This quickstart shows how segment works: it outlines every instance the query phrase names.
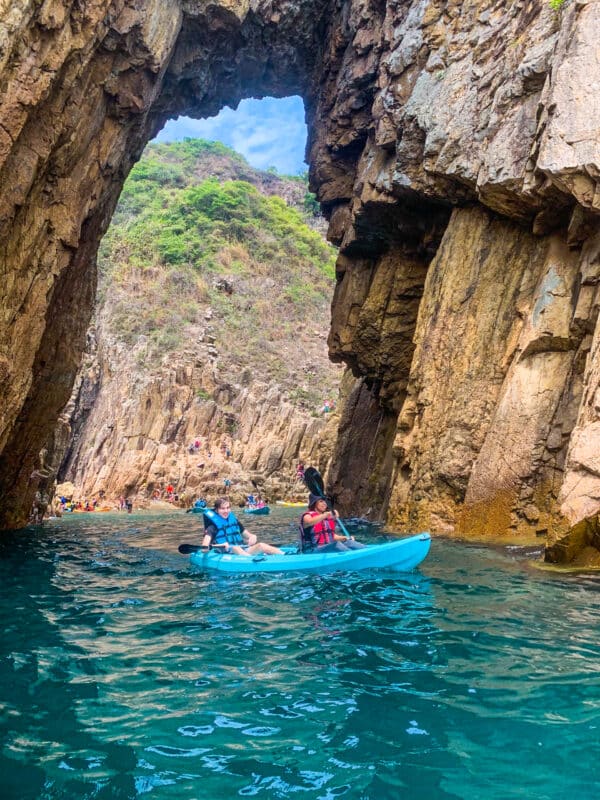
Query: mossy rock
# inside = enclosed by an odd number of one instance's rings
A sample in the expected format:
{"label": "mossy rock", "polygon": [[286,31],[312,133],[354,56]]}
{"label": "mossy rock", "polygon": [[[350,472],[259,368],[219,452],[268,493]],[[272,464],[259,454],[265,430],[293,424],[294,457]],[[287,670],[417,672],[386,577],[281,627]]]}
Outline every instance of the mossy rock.
{"label": "mossy rock", "polygon": [[598,515],[593,515],[582,520],[571,528],[568,533],[546,549],[544,558],[547,563],[581,566],[600,567],[600,524]]}

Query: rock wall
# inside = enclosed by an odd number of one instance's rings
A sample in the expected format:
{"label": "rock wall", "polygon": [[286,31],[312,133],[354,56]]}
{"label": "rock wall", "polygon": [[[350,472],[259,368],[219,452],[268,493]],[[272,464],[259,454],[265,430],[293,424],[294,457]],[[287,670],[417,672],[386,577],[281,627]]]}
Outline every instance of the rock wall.
{"label": "rock wall", "polygon": [[[3,264],[3,322],[0,331],[0,488],[3,525],[19,523],[33,491],[39,452],[70,390],[93,297],[95,250],[130,164],[166,118],[180,112],[202,116],[249,95],[302,93],[306,101],[312,184],[330,220],[329,237],[341,247],[330,340],[331,356],[348,364],[361,385],[350,388],[332,479],[353,508],[370,506],[396,524],[446,530],[477,527],[490,532],[548,532],[549,558],[571,525],[598,511],[597,297],[600,136],[596,124],[600,1],[568,0],[555,12],[545,0],[269,0],[204,2],[20,0],[4,15],[0,35],[0,85],[2,89],[0,239]],[[360,429],[361,453],[349,440]]]}
{"label": "rock wall", "polygon": [[296,464],[300,458],[324,471],[328,468],[337,426],[334,415],[316,416],[286,403],[277,389],[253,381],[246,387],[224,381],[216,358],[191,351],[167,358],[161,370],[141,370],[135,362],[135,353],[111,341],[110,335],[99,330],[97,347],[92,343],[71,399],[62,417],[71,430],[70,443],[58,479],[74,484],[78,499],[90,501],[100,496],[111,505],[122,495],[133,498],[135,505],[149,505],[155,491],[164,499],[166,485],[173,484],[181,506],[188,506],[200,496],[212,499],[224,492],[224,480],[228,478],[232,487],[226,491],[239,501],[256,486],[266,498],[306,497],[306,487],[296,479]]}
{"label": "rock wall", "polygon": [[437,253],[430,266],[415,335],[415,349],[406,400],[401,411],[394,447],[401,469],[391,498],[396,520],[404,525],[433,525],[440,530],[486,531],[491,530],[526,533],[530,525],[540,534],[552,528],[568,440],[575,421],[577,405],[572,400],[581,393],[583,331],[571,330],[579,260],[558,235],[539,239],[480,209],[455,210]]}
{"label": "rock wall", "polygon": [[[362,3],[351,4],[322,80],[332,104],[315,121],[310,152],[319,196],[331,213],[330,235],[341,247],[330,344],[332,357],[347,362],[375,402],[397,418],[392,459],[380,460],[373,474],[373,458],[378,449],[390,447],[389,424],[373,427],[360,455],[349,451],[342,431],[332,473],[340,497],[368,482],[388,486],[377,495],[389,523],[407,530],[425,528],[445,532],[535,534],[548,537],[547,558],[562,558],[571,525],[598,511],[599,496],[595,464],[597,411],[593,406],[597,382],[592,336],[598,321],[598,172],[600,137],[589,121],[599,110],[591,76],[597,74],[599,2],[572,2],[556,13],[542,2],[490,3]],[[346,408],[345,428],[361,430],[367,398]],[[367,505],[354,493],[351,507],[358,512]]]}

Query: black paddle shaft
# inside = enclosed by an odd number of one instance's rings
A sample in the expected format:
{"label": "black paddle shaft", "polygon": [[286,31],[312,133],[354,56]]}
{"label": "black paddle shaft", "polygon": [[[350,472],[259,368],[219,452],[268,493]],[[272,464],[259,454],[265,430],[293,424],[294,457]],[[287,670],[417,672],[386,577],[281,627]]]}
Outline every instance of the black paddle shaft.
{"label": "black paddle shaft", "polygon": [[[179,553],[186,555],[196,552],[200,551],[203,549],[201,545],[197,545],[186,543],[181,543],[178,548]],[[269,543],[274,547],[281,547],[285,546],[285,543]],[[221,549],[223,546],[215,545],[211,545],[209,549]],[[208,549],[205,551],[208,552]]]}
{"label": "black paddle shaft", "polygon": [[[202,545],[197,545],[186,543],[181,543],[178,548],[178,552],[185,555],[204,550],[203,549]],[[222,549],[225,545],[215,545],[213,544],[204,549],[206,553],[210,549]]]}

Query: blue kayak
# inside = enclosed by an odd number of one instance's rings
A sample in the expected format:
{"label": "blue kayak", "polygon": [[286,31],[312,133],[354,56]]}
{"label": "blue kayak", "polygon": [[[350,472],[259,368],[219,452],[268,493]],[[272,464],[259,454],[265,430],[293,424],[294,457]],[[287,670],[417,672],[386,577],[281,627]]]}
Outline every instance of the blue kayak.
{"label": "blue kayak", "polygon": [[353,570],[388,568],[398,571],[410,571],[425,559],[430,549],[431,538],[428,532],[382,544],[368,545],[362,549],[343,552],[321,553],[296,553],[293,547],[283,555],[267,555],[259,554],[253,557],[221,553],[216,550],[205,553],[199,551],[191,554],[190,559],[193,565],[204,570],[213,570],[229,574],[270,573],[297,571],[319,574],[342,570]]}
{"label": "blue kayak", "polygon": [[266,505],[260,507],[248,506],[243,509],[243,513],[249,514],[260,515],[266,515],[270,513],[270,507]]}

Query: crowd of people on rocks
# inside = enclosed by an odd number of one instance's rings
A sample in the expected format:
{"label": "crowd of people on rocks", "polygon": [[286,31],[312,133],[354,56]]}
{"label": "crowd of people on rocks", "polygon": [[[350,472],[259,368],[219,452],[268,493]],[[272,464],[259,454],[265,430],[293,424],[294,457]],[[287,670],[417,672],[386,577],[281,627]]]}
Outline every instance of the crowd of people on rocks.
{"label": "crowd of people on rocks", "polygon": [[[117,510],[131,513],[133,509],[133,499],[124,494],[120,496],[117,501],[108,501],[102,489],[95,497],[80,499],[63,496],[52,498],[52,488],[43,480],[33,499],[29,520],[34,523],[41,522],[47,514],[60,515],[64,513]],[[200,456],[195,468],[202,471],[202,478],[208,482],[217,480],[221,471],[218,465],[230,460],[233,456],[231,435],[225,434],[220,437],[216,458],[208,440],[196,435],[185,447],[189,455]],[[166,502],[176,506],[184,505],[190,496],[183,490],[179,492],[173,482],[168,482],[166,486],[153,487],[151,494],[146,494],[143,486],[138,491],[134,491],[136,502],[144,504],[144,497],[154,501]],[[320,410],[324,415],[334,411],[336,407],[335,401],[329,398],[324,400]],[[40,454],[40,467],[33,475],[37,478],[46,478],[44,450]],[[301,483],[304,479],[304,463],[299,461],[295,473],[295,480]],[[265,505],[265,501],[250,494],[246,498],[246,503],[260,507]],[[222,479],[224,492],[233,491],[232,479],[226,475]],[[207,461],[211,462],[210,471],[206,471]]]}
{"label": "crowd of people on rocks", "polygon": [[[82,512],[109,511],[115,510],[115,506],[106,500],[106,491],[100,490],[97,495],[91,499],[77,500],[60,494],[55,500],[55,512],[59,516],[65,513]],[[133,502],[131,498],[121,495],[118,500],[117,508],[131,513],[133,508]]]}
{"label": "crowd of people on rocks", "polygon": [[[196,438],[190,442],[187,448],[188,453],[192,455],[196,455],[200,453],[200,451],[204,451],[206,456],[209,460],[213,458],[213,453],[207,441],[205,449],[203,445],[201,438]],[[229,460],[232,455],[231,445],[224,441],[220,444],[219,449],[224,459]],[[197,466],[200,468],[205,468],[205,462],[199,462]]]}

